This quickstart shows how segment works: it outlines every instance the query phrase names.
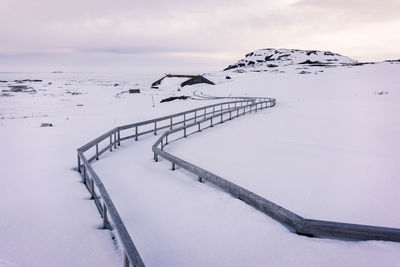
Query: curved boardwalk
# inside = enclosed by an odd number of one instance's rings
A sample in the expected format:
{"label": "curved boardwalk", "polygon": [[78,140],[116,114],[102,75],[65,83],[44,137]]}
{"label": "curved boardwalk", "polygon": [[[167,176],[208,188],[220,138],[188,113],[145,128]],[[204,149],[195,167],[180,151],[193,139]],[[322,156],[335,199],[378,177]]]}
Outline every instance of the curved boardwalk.
{"label": "curved boardwalk", "polygon": [[103,219],[103,228],[115,228],[125,251],[125,266],[143,266],[144,264],[110,197],[103,184],[90,163],[108,150],[116,149],[120,142],[131,138],[138,140],[143,134],[156,134],[160,131],[165,131],[153,146],[154,160],[158,161],[160,157],[170,161],[172,170],[179,166],[199,177],[199,182],[207,181],[273,218],[286,226],[293,232],[303,235],[309,236],[359,240],[379,240],[400,241],[400,229],[341,223],[306,219],[233,183],[193,164],[177,157],[163,150],[171,141],[180,139],[243,115],[275,106],[275,99],[267,98],[232,98],[233,101],[226,102],[191,110],[156,119],[118,127],[104,134],[78,149],[78,169],[82,174],[83,180],[96,204]]}

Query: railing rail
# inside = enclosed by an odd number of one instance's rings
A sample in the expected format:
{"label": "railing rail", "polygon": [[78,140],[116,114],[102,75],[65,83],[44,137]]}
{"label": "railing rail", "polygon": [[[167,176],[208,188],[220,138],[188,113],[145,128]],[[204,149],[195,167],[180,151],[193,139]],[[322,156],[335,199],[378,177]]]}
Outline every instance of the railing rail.
{"label": "railing rail", "polygon": [[240,199],[253,207],[270,216],[279,222],[287,226],[294,232],[301,235],[316,237],[334,238],[354,240],[380,240],[400,242],[400,229],[366,225],[344,223],[338,222],[307,219],[300,216],[264,198],[210,172],[182,159],[164,151],[164,147],[173,141],[169,136],[174,133],[181,132],[181,136],[175,139],[184,138],[188,136],[188,129],[196,128],[195,133],[207,128],[224,122],[245,114],[260,109],[267,108],[275,105],[275,100],[262,100],[243,107],[234,108],[228,111],[224,111],[217,115],[211,116],[200,121],[181,126],[177,128],[167,131],[156,141],[152,148],[156,162],[159,156],[171,162],[173,171],[177,165],[198,176],[201,183],[205,179],[235,197]]}
{"label": "railing rail", "polygon": [[[103,229],[115,229],[117,233],[124,250],[124,266],[145,266],[121,218],[106,189],[90,163],[94,160],[98,160],[100,156],[107,151],[111,151],[119,146],[121,141],[133,138],[137,141],[139,136],[151,133],[157,134],[157,131],[163,130],[168,128],[173,130],[177,126],[184,125],[203,120],[211,116],[217,116],[222,113],[238,107],[244,107],[252,104],[259,99],[270,99],[268,98],[235,97],[233,101],[224,102],[206,106],[153,119],[131,124],[120,126],[112,129],[77,149],[78,163],[78,170],[81,174],[83,182],[90,194],[103,220]],[[94,148],[96,149],[93,155],[86,157],[85,153]],[[129,129],[134,129],[136,133],[123,136]],[[138,127],[153,126],[149,129],[142,129]]]}
{"label": "railing rail", "polygon": [[[275,106],[275,99],[259,97],[231,97],[232,101],[219,103],[136,123],[121,126],[114,128],[77,149],[78,159],[78,170],[82,176],[83,182],[87,188],[103,220],[103,228],[108,229],[115,228],[124,249],[124,266],[145,266],[109,195],[103,184],[90,163],[94,160],[98,160],[100,155],[118,147],[122,141],[130,139],[138,140],[139,136],[151,133],[157,135],[158,131],[165,130],[152,147],[155,162],[159,160],[159,156],[171,162],[173,171],[179,166],[197,175],[200,182],[204,179],[214,184],[220,188],[273,218],[299,234],[309,236],[361,240],[384,240],[400,242],[400,229],[314,220],[306,219],[231,182],[193,164],[164,151],[164,147],[175,139],[168,138],[175,133],[183,133],[176,140],[190,135],[221,123],[258,110]],[[85,154],[91,149],[96,149],[87,159]],[[221,99],[219,96],[212,99]],[[128,131],[134,130],[133,134]]]}

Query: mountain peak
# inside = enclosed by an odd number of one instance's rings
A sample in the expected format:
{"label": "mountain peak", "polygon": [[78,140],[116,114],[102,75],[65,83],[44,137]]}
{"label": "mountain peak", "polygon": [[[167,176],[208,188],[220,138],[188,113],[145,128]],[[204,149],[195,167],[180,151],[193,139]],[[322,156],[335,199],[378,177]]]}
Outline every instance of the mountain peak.
{"label": "mountain peak", "polygon": [[309,50],[289,49],[282,48],[282,49],[267,48],[254,51],[246,54],[244,58],[240,60],[236,63],[227,67],[223,70],[237,69],[238,72],[254,71],[264,71],[275,68],[296,65],[303,65],[325,67],[333,67],[337,66],[358,64],[357,61],[339,54],[328,51]]}

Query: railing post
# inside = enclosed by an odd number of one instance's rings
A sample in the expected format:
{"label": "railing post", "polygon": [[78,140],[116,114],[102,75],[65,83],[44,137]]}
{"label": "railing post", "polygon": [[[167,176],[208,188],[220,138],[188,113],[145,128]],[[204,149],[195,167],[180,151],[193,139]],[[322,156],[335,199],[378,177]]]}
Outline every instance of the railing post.
{"label": "railing post", "polygon": [[170,121],[170,130],[172,130],[173,124],[173,119],[171,116]]}
{"label": "railing post", "polygon": [[99,160],[99,156],[98,147],[98,143],[96,143],[96,160]]}
{"label": "railing post", "polygon": [[118,129],[118,146],[120,146],[120,129]]}
{"label": "railing post", "polygon": [[213,118],[211,116],[211,123],[210,127],[213,127]]}
{"label": "railing post", "polygon": [[221,119],[221,123],[225,122],[223,120],[223,113],[221,111],[221,117],[220,115]]}
{"label": "railing post", "polygon": [[130,265],[128,257],[126,253],[123,254],[125,254],[124,257],[124,267],[129,267]]}
{"label": "railing post", "polygon": [[200,123],[198,123],[198,132],[201,132]]}
{"label": "railing post", "polygon": [[183,125],[186,125],[186,112],[184,115]]}
{"label": "railing post", "polygon": [[110,151],[112,151],[112,133],[109,138],[110,144]]}
{"label": "railing post", "polygon": [[94,199],[94,180],[95,179],[91,178],[91,199]]}
{"label": "railing post", "polygon": [[186,132],[186,126],[184,129],[184,137],[186,138],[187,137]]}
{"label": "railing post", "polygon": [[154,158],[155,162],[158,162],[158,156],[155,152],[154,154]]}
{"label": "railing post", "polygon": [[194,122],[198,121],[197,120],[197,109],[195,112]]}
{"label": "railing post", "polygon": [[85,165],[81,166],[83,167],[83,183],[86,184],[86,169]]}
{"label": "railing post", "polygon": [[172,168],[171,168],[174,172],[175,168],[175,163],[172,163]]}
{"label": "railing post", "polygon": [[204,183],[203,182],[203,181],[202,177],[199,176],[198,178],[198,182]]}
{"label": "railing post", "polygon": [[163,150],[164,144],[163,145],[163,140],[161,140],[161,150]]}
{"label": "railing post", "polygon": [[77,156],[78,170],[78,172],[81,173],[81,159],[79,153]]}
{"label": "railing post", "polygon": [[154,135],[157,135],[157,122],[154,122]]}
{"label": "railing post", "polygon": [[168,145],[168,135],[164,136],[166,137],[166,140],[165,145]]}
{"label": "railing post", "polygon": [[229,120],[233,119],[232,118],[232,112],[230,110],[229,115]]}
{"label": "railing post", "polygon": [[103,204],[103,229],[107,229],[108,227],[108,221],[107,208],[104,202]]}
{"label": "railing post", "polygon": [[206,113],[207,108],[205,108],[204,111],[204,119],[206,119],[206,115],[207,111]]}
{"label": "railing post", "polygon": [[138,141],[138,126],[136,126],[135,129],[135,141]]}
{"label": "railing post", "polygon": [[215,114],[215,106],[213,106],[213,117]]}
{"label": "railing post", "polygon": [[117,132],[115,132],[114,135],[114,147],[116,150],[117,146],[117,139],[116,141],[117,137]]}

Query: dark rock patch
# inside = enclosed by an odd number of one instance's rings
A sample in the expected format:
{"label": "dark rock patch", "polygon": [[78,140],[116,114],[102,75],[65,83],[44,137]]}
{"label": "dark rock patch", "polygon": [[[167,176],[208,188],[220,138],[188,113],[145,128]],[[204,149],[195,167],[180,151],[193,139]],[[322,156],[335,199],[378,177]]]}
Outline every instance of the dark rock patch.
{"label": "dark rock patch", "polygon": [[254,52],[253,52],[246,54],[245,57],[250,57],[254,55]]}
{"label": "dark rock patch", "polygon": [[231,79],[231,77],[229,76],[224,77],[227,79]]}
{"label": "dark rock patch", "polygon": [[299,74],[310,74],[311,72],[306,71],[303,71],[299,72]]}
{"label": "dark rock patch", "polygon": [[67,94],[76,95],[78,95],[82,94],[82,93],[74,91],[66,91]]}
{"label": "dark rock patch", "polygon": [[268,55],[270,56],[266,56],[264,60],[267,61],[274,61],[274,59],[272,59],[273,55]]}
{"label": "dark rock patch", "polygon": [[40,127],[53,127],[53,124],[51,123],[41,123]]}
{"label": "dark rock patch", "polygon": [[254,65],[256,63],[253,61],[248,61],[247,65]]}
{"label": "dark rock patch", "polygon": [[315,50],[310,50],[306,52],[306,55],[309,56],[313,54],[317,55],[317,51]]}
{"label": "dark rock patch", "polygon": [[140,93],[140,89],[129,89],[129,93],[132,94],[136,93]]}
{"label": "dark rock patch", "polygon": [[278,65],[272,64],[268,64],[267,67],[269,68],[273,68],[278,67]]}
{"label": "dark rock patch", "polygon": [[386,91],[385,91],[379,91],[374,93],[377,95],[385,95],[390,93]]}
{"label": "dark rock patch", "polygon": [[3,90],[2,92],[18,92],[31,93],[35,93],[37,92],[34,88],[26,86],[27,85],[11,85],[7,86],[11,89],[7,90]]}
{"label": "dark rock patch", "polygon": [[187,96],[182,95],[182,96],[173,97],[169,97],[161,100],[160,103],[169,102],[176,100],[186,100],[190,98],[191,97]]}
{"label": "dark rock patch", "polygon": [[37,79],[25,79],[21,81],[25,82],[43,82],[43,80]]}
{"label": "dark rock patch", "polygon": [[238,65],[234,64],[235,65],[230,65],[226,68],[222,71],[224,71],[232,69],[238,68]]}
{"label": "dark rock patch", "polygon": [[277,61],[285,59],[291,55],[289,54],[285,54],[280,56],[276,59]]}

